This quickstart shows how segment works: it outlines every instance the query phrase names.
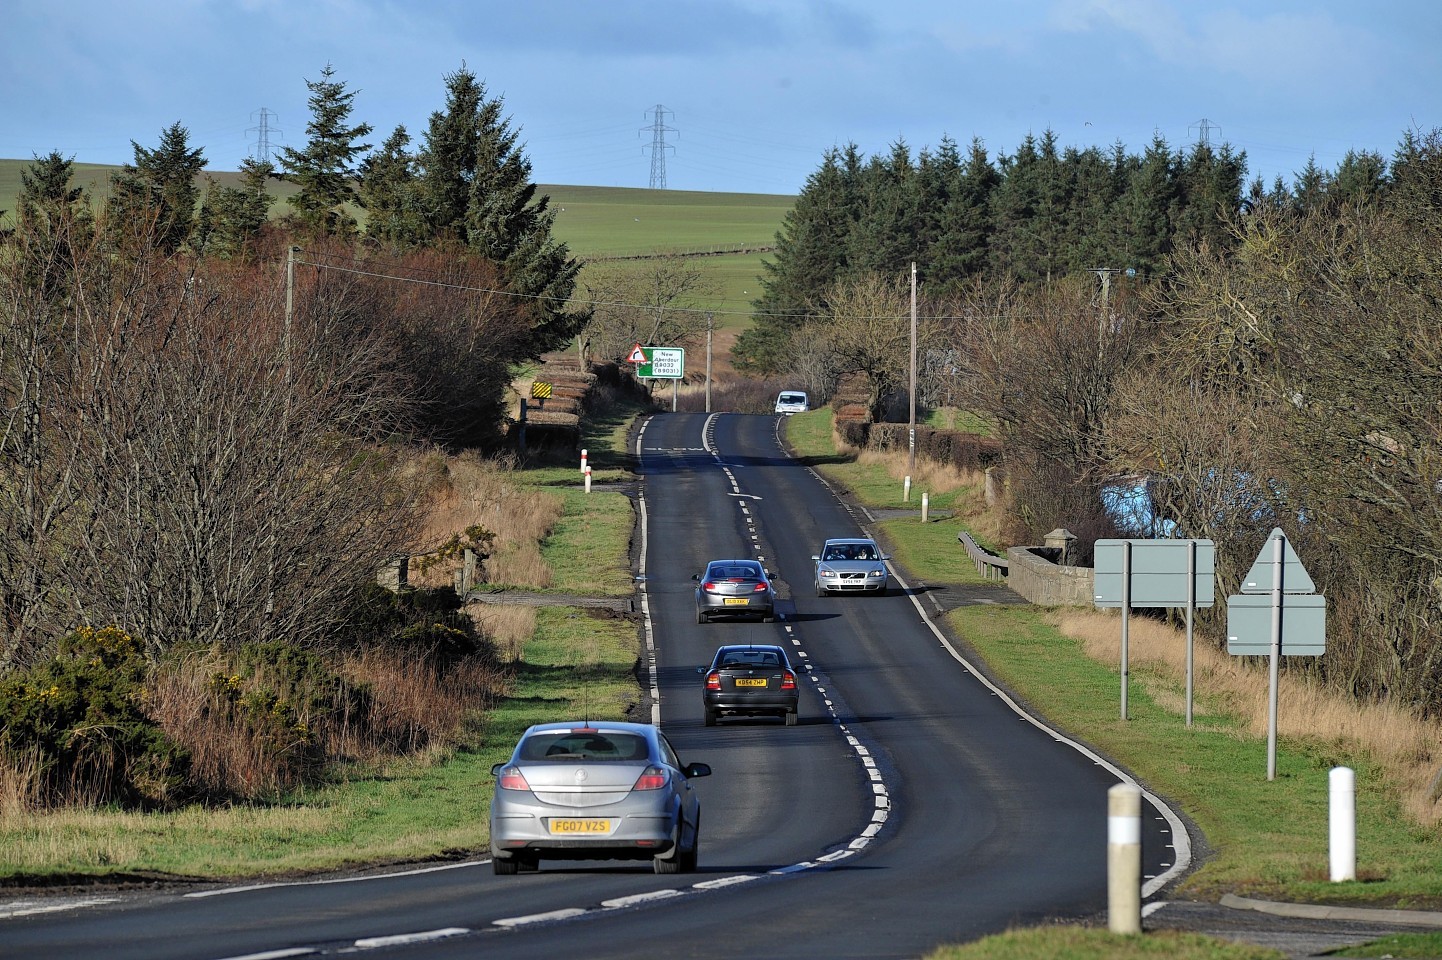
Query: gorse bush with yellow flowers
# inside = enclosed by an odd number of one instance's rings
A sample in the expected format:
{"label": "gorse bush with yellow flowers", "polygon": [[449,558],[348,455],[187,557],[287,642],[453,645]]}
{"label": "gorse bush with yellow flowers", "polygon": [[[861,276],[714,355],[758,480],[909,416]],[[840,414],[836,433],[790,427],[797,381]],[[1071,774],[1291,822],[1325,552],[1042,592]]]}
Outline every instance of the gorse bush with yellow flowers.
{"label": "gorse bush with yellow flowers", "polygon": [[0,678],[0,753],[9,764],[27,769],[30,800],[35,805],[117,803],[129,806],[164,806],[186,797],[190,759],[185,750],[169,739],[148,714],[146,681],[149,671],[140,642],[117,628],[81,627],[60,641],[55,658]]}

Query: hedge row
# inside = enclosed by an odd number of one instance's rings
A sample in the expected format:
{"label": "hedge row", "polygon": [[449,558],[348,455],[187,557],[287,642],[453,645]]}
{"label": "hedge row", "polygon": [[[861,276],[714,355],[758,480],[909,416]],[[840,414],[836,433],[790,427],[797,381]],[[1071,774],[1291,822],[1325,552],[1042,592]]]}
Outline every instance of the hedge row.
{"label": "hedge row", "polygon": [[[916,430],[916,455],[938,462],[949,464],[964,470],[984,470],[1001,462],[1002,444],[996,439],[972,433],[918,426]],[[908,425],[893,423],[870,423],[862,421],[837,419],[836,428],[842,441],[850,446],[880,450],[906,450],[908,446]]]}

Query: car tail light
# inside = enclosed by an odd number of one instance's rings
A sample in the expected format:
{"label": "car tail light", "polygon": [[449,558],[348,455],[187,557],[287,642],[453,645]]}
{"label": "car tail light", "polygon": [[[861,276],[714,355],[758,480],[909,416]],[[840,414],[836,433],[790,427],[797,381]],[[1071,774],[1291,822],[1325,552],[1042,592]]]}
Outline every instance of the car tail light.
{"label": "car tail light", "polygon": [[497,780],[497,787],[501,789],[518,790],[531,790],[528,783],[517,767],[511,766],[503,769],[500,773]]}
{"label": "car tail light", "polygon": [[708,690],[715,690],[719,691],[721,689],[720,676],[718,671],[712,671],[707,674],[704,687]]}
{"label": "car tail light", "polygon": [[668,777],[662,768],[655,766],[650,766],[644,770],[632,787],[633,791],[644,791],[661,789],[665,787],[668,781]]}
{"label": "car tail light", "polygon": [[711,592],[717,590],[717,584],[713,581],[705,581],[702,585],[703,591]]}
{"label": "car tail light", "polygon": [[788,670],[783,673],[782,678],[781,689],[786,690],[796,689],[796,678],[794,673]]}
{"label": "car tail light", "polygon": [[759,582],[754,586],[753,590],[757,592],[765,591],[767,589],[767,585],[763,582]]}

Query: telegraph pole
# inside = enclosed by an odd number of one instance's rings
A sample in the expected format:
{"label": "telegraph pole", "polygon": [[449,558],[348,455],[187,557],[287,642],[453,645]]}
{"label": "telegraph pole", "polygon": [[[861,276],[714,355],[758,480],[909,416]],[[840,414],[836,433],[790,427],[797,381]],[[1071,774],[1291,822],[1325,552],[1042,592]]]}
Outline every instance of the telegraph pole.
{"label": "telegraph pole", "polygon": [[916,265],[914,260],[911,264],[910,341],[909,421],[908,466],[907,477],[912,477],[915,473],[916,418],[917,358],[917,338]]}

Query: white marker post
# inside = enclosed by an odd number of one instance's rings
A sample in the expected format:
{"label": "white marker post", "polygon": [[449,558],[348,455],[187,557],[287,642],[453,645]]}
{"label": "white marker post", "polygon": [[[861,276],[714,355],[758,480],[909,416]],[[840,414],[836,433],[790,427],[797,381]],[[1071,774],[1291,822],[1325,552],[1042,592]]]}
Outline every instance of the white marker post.
{"label": "white marker post", "polygon": [[903,489],[903,498],[904,502],[909,502],[910,498],[911,482],[911,478],[909,475],[904,478]]}
{"label": "white marker post", "polygon": [[588,462],[587,464],[588,450],[583,448],[580,452],[580,470],[583,474],[587,472]]}
{"label": "white marker post", "polygon": [[1108,790],[1108,873],[1109,931],[1120,934],[1141,934],[1141,789],[1133,784],[1121,783]]}
{"label": "white marker post", "polygon": [[1355,772],[1351,768],[1337,767],[1329,772],[1329,855],[1330,877],[1332,882],[1355,881],[1356,876]]}
{"label": "white marker post", "polygon": [[584,469],[584,492],[588,494],[591,492],[592,472],[590,467],[588,464]]}
{"label": "white marker post", "polygon": [[924,524],[928,522],[929,504],[929,494],[923,491],[921,498],[921,522]]}

